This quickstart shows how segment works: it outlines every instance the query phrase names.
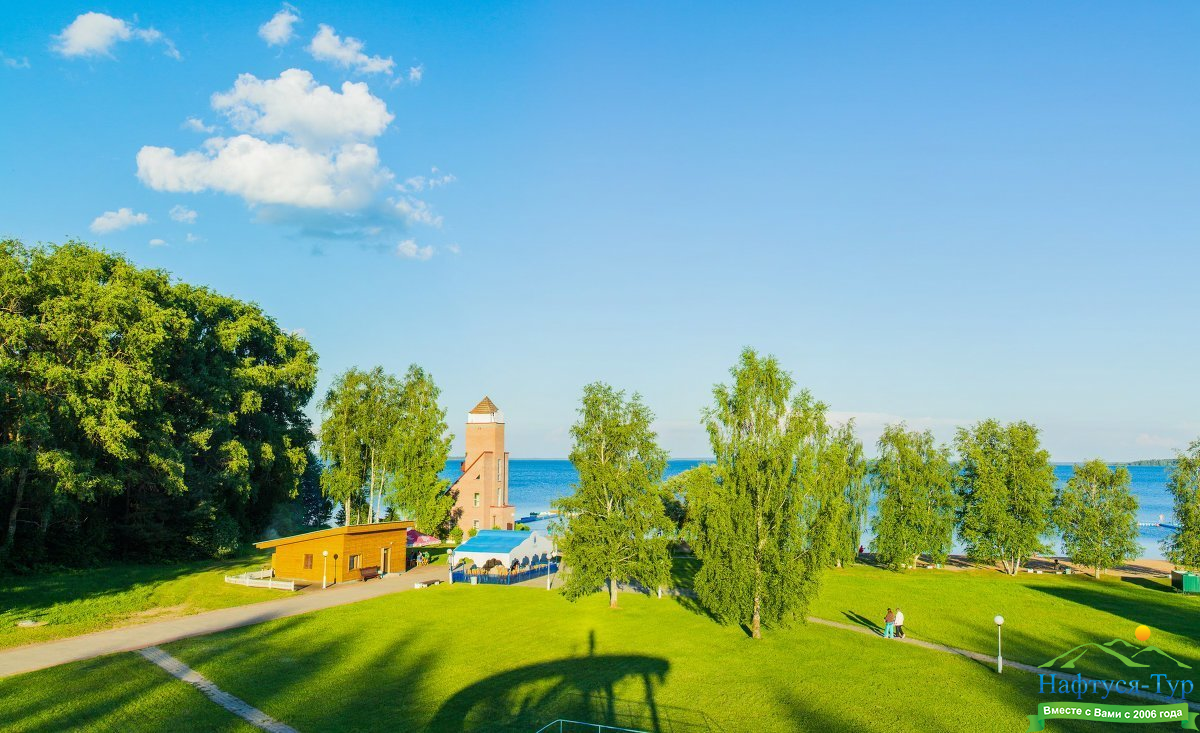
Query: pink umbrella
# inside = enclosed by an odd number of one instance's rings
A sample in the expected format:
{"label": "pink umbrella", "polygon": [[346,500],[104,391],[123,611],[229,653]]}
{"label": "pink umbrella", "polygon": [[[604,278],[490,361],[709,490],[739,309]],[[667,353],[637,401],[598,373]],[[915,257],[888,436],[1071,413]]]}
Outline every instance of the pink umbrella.
{"label": "pink umbrella", "polygon": [[419,547],[440,544],[440,540],[435,537],[419,533],[416,529],[407,529],[407,545],[411,547]]}

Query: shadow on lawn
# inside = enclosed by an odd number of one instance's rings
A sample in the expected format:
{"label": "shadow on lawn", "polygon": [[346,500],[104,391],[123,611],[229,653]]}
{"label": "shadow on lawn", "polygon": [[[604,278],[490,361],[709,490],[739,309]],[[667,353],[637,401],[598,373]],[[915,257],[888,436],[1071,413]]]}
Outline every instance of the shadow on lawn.
{"label": "shadow on lawn", "polygon": [[[665,679],[670,664],[664,659],[638,655],[592,655],[531,664],[490,676],[461,689],[443,703],[428,726],[431,731],[470,730],[533,730],[557,718],[567,718],[589,723],[644,728],[654,731],[712,730],[691,725],[682,727],[655,702],[655,686]],[[640,681],[643,695],[635,699],[621,699],[616,692],[617,685],[625,680]]]}
{"label": "shadow on lawn", "polygon": [[[354,612],[348,612],[345,627],[332,633],[323,625],[319,641],[306,631],[316,625],[301,615],[256,627],[252,638],[240,644],[237,630],[185,642],[178,656],[225,690],[299,730],[373,730],[385,723],[389,729],[412,731],[532,731],[558,718],[626,727],[662,733],[702,733],[722,730],[702,712],[658,704],[656,696],[671,667],[667,659],[633,654],[598,654],[593,632],[579,655],[517,666],[476,680],[457,690],[447,685],[436,672],[445,662],[445,651],[420,627],[382,642],[357,623]],[[521,650],[501,643],[503,648],[480,648],[477,655],[454,662],[471,667],[502,666]]]}
{"label": "shadow on lawn", "polygon": [[[33,575],[0,575],[0,609],[11,616],[37,619],[54,612],[57,606],[112,597],[131,596],[139,592],[149,595],[161,586],[187,576],[205,573],[231,573],[237,570],[269,563],[269,556],[263,553],[250,553],[227,559],[158,564],[112,563],[98,568],[54,570]],[[119,608],[115,612],[123,613],[129,609]]]}
{"label": "shadow on lawn", "polygon": [[843,616],[853,623],[864,627],[872,631],[877,635],[882,636],[884,632],[882,627],[874,622],[858,613],[851,611],[844,611]]}
{"label": "shadow on lawn", "polygon": [[1124,582],[1150,590],[1158,591],[1173,592],[1173,589],[1169,583],[1147,577],[1131,576],[1124,576],[1120,579]]}
{"label": "shadow on lawn", "polygon": [[[1145,624],[1152,628],[1194,639],[1200,637],[1200,616],[1196,613],[1200,606],[1186,602],[1190,600],[1173,593],[1146,593],[1136,587],[1142,585],[1136,582],[1132,588],[1129,583],[1113,584],[1108,581],[1083,581],[1071,585],[1029,586],[1032,590],[1118,616],[1135,625]],[[1090,588],[1084,583],[1105,582],[1110,584],[1109,592]],[[1125,592],[1114,593],[1115,588]]]}
{"label": "shadow on lawn", "polygon": [[[221,710],[194,690],[132,653],[127,653],[74,663],[72,678],[78,685],[64,696],[61,668],[46,670],[0,679],[0,729],[23,733],[92,730],[146,730],[150,725],[169,725],[172,733],[211,733],[240,729],[235,718]],[[165,703],[179,705],[194,704],[200,706],[194,711],[183,709],[165,713],[161,706]],[[147,710],[148,700],[159,704],[159,710]],[[45,680],[45,684],[30,684],[30,680]],[[191,712],[201,713],[192,720]]]}

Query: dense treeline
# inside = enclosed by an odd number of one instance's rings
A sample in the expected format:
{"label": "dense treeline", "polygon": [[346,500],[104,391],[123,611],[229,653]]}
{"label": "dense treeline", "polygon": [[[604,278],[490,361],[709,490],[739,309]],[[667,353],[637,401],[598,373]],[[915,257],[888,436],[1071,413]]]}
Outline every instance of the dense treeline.
{"label": "dense treeline", "polygon": [[452,437],[445,422],[446,411],[437,403],[440,392],[431,375],[417,365],[411,365],[402,380],[377,366],[368,372],[353,368],[338,376],[320,404],[322,418],[320,438],[324,470],[319,481],[324,495],[339,505],[334,523],[343,525],[375,522],[400,516],[412,519],[419,531],[445,538],[453,531],[455,497],[450,493],[451,483],[439,475],[446,465]]}
{"label": "dense treeline", "polygon": [[824,568],[851,560],[856,553],[869,498],[861,442],[855,437],[853,423],[838,428],[827,423],[826,406],[796,384],[775,358],[746,349],[731,371],[732,384],[716,386],[704,420],[716,460],[662,482],[667,457],[651,427],[653,415],[640,399],[601,383],[585,386],[571,457],[580,478],[573,494],[554,502],[561,519],[553,526],[569,574],[564,590],[573,600],[607,585],[611,606],[616,607],[618,583],[634,582],[648,588],[660,587],[669,579],[671,541],[680,538],[689,544],[703,564],[694,581],[697,598],[720,622],[744,624],[757,639],[765,627],[785,625],[803,617],[819,589]]}
{"label": "dense treeline", "polygon": [[282,329],[256,305],[175,281],[162,271],[139,268],[125,258],[77,242],[33,248],[11,240],[0,242],[0,563],[24,568],[41,563],[80,564],[104,558],[161,559],[223,555],[266,528],[277,505],[297,495],[307,468],[310,487],[317,480],[309,465],[311,427],[302,409],[313,395],[318,359],[307,341]]}
{"label": "dense treeline", "polygon": [[[741,624],[757,639],[764,629],[804,618],[826,568],[856,560],[872,491],[878,500],[871,545],[877,562],[898,569],[915,566],[921,556],[944,563],[957,534],[970,560],[997,564],[1014,576],[1032,556],[1049,551],[1048,539],[1057,531],[1068,554],[1078,563],[1092,567],[1096,575],[1137,555],[1137,501],[1130,491],[1130,473],[1095,460],[1075,467],[1074,476],[1060,488],[1038,429],[1029,423],[986,420],[957,430],[953,447],[937,445],[931,431],[915,432],[902,423],[886,426],[878,442],[879,458],[866,462],[852,422],[839,427],[828,424],[825,405],[797,385],[775,359],[747,349],[731,370],[732,384],[713,387],[714,403],[703,413],[715,460],[661,481],[668,454],[658,446],[651,411],[640,399],[598,382],[585,387],[570,459],[580,475],[573,494],[554,502],[561,518],[552,527],[570,574],[564,589],[571,600],[607,587],[612,607],[618,606],[617,585],[630,582],[652,589],[668,581],[672,542],[685,540],[702,564],[693,581],[697,600],[720,622]],[[1176,460],[1169,486],[1179,527],[1163,545],[1170,560],[1190,568],[1200,564],[1200,439]]]}

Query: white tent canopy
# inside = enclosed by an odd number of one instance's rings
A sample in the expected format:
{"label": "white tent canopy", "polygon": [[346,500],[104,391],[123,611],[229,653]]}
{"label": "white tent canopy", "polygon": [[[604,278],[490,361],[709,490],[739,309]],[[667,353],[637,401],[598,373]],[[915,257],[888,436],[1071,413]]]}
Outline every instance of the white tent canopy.
{"label": "white tent canopy", "polygon": [[449,560],[451,567],[465,560],[470,560],[477,566],[483,567],[489,560],[494,560],[505,567],[511,567],[515,560],[519,565],[526,565],[547,560],[555,554],[556,549],[552,540],[546,534],[536,531],[522,530],[484,530],[452,551]]}

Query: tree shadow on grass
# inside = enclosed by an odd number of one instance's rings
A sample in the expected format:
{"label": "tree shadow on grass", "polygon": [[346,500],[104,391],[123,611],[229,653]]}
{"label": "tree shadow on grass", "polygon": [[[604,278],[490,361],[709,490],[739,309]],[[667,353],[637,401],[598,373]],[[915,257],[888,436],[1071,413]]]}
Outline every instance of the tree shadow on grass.
{"label": "tree shadow on grass", "polygon": [[1166,592],[1173,592],[1173,589],[1169,583],[1165,583],[1148,577],[1128,576],[1122,576],[1121,581],[1127,583],[1150,590]]}
{"label": "tree shadow on grass", "polygon": [[0,679],[0,730],[24,733],[87,730],[131,730],[168,729],[176,733],[211,733],[244,729],[236,717],[212,703],[199,692],[133,653],[123,653],[75,663],[68,666]]}
{"label": "tree shadow on grass", "polygon": [[456,677],[447,681],[435,671],[444,668],[445,649],[427,625],[417,625],[401,634],[375,634],[370,625],[388,617],[378,600],[338,610],[343,622],[331,627],[316,615],[281,619],[246,630],[236,630],[167,645],[167,649],[225,690],[299,730],[375,730],[386,720],[387,726],[406,731],[533,731],[559,717],[664,733],[696,733],[721,730],[696,711],[660,705],[655,697],[671,666],[667,660],[651,656],[596,654],[594,632],[578,656],[515,666],[511,663],[523,653],[501,637],[456,664],[504,669],[459,688]]}
{"label": "tree shadow on grass", "polygon": [[1187,599],[1172,593],[1144,593],[1130,588],[1124,583],[1117,587],[1125,588],[1127,593],[1114,593],[1088,587],[1081,582],[1072,585],[1030,586],[1033,590],[1123,618],[1135,625],[1145,624],[1152,628],[1193,639],[1200,638],[1200,605],[1188,603]]}
{"label": "tree shadow on grass", "polygon": [[[432,731],[485,730],[532,730],[559,718],[660,732],[713,730],[701,720],[699,728],[694,721],[683,720],[681,709],[665,709],[655,701],[655,687],[664,681],[670,666],[666,659],[639,655],[588,655],[532,664],[499,673],[473,683],[455,693],[441,705],[427,728]],[[634,698],[621,698],[617,688],[639,683],[642,693]]]}

